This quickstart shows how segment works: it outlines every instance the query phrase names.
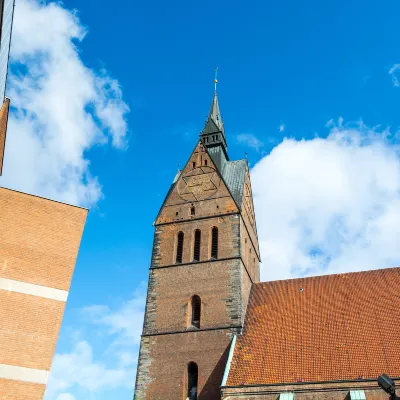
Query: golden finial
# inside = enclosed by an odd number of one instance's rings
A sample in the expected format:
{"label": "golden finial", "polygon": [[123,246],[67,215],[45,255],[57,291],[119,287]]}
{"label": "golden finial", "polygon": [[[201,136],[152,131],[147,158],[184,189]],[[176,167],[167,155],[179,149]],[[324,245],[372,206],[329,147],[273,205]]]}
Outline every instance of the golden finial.
{"label": "golden finial", "polygon": [[218,66],[215,70],[215,80],[214,78],[215,91],[217,90],[217,86],[218,80],[217,80]]}

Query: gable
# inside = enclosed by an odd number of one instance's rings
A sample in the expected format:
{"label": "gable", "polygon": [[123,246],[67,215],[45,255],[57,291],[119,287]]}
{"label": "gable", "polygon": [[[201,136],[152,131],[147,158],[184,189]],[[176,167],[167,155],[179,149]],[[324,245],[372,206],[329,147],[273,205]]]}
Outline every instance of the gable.
{"label": "gable", "polygon": [[169,191],[156,220],[156,224],[169,222],[182,219],[189,216],[186,210],[182,211],[185,205],[192,205],[200,206],[202,211],[202,215],[216,215],[226,213],[238,212],[238,208],[218,169],[214,163],[212,158],[203,144],[199,141],[184,168],[176,178]]}
{"label": "gable", "polygon": [[255,217],[253,198],[252,190],[251,185],[250,175],[247,165],[246,167],[245,176],[243,188],[243,192],[241,208],[242,212],[247,220],[247,222],[253,230],[256,236],[257,236],[256,222]]}

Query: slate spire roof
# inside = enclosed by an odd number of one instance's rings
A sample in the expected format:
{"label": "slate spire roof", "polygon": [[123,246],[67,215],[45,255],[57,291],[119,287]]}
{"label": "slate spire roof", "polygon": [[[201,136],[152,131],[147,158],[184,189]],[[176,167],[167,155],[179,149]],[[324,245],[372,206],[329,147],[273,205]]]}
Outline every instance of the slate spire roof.
{"label": "slate spire roof", "polygon": [[224,126],[219,107],[217,92],[215,89],[210,111],[206,123],[202,133],[203,134],[221,132],[225,134],[224,130]]}

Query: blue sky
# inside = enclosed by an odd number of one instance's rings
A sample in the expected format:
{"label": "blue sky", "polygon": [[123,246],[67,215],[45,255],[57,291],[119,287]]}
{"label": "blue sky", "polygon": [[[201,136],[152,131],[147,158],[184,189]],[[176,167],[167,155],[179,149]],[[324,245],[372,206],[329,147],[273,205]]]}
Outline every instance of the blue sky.
{"label": "blue sky", "polygon": [[282,279],[294,276],[388,267],[400,263],[397,253],[399,212],[400,170],[397,141],[400,118],[400,92],[396,75],[400,58],[400,4],[396,1],[279,1],[134,2],[122,0],[115,7],[102,0],[71,1],[60,3],[17,0],[8,93],[14,106],[8,134],[4,174],[0,184],[90,208],[55,357],[47,398],[53,400],[131,398],[153,235],[153,221],[178,167],[186,162],[204,124],[212,98],[214,67],[219,66],[219,100],[225,123],[231,160],[248,156],[252,172],[263,264],[262,279]]}

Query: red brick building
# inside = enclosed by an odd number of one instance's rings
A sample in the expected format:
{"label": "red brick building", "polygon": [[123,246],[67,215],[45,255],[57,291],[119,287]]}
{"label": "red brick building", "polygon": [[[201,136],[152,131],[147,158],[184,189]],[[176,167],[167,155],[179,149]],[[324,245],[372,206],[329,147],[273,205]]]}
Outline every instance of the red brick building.
{"label": "red brick building", "polygon": [[[87,213],[85,209],[26,194],[0,187],[0,400],[41,400],[44,394],[57,341]],[[9,107],[10,100],[4,97],[14,4],[14,0],[0,0],[0,168],[0,174],[6,175],[7,170],[3,165]]]}
{"label": "red brick building", "polygon": [[224,127],[215,93],[207,122],[186,165],[175,177],[155,222],[155,231],[144,323],[135,389],[135,400],[175,400],[191,398],[200,400],[323,399],[387,399],[388,395],[378,388],[376,379],[382,372],[400,378],[400,334],[395,324],[400,318],[400,269],[394,269],[262,283],[258,282],[260,257],[249,170],[247,160],[229,161]]}

